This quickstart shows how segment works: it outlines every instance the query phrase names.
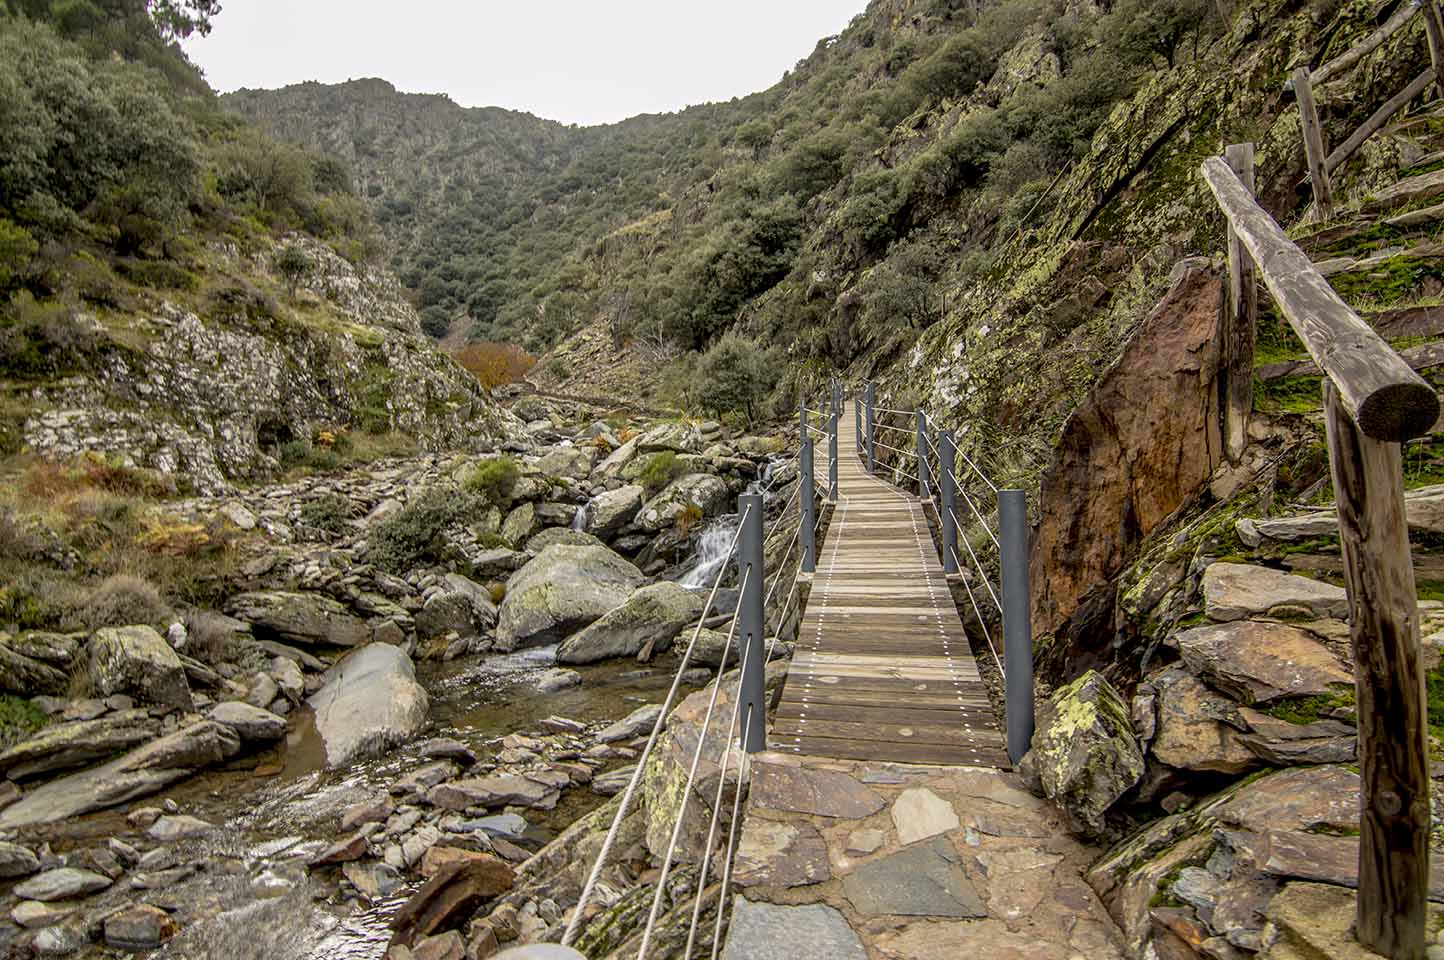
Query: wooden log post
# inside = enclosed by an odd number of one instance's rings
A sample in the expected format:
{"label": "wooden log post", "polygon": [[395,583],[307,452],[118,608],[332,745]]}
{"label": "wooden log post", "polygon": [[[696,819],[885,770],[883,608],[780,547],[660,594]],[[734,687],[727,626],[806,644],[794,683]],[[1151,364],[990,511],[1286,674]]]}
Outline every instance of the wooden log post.
{"label": "wooden log post", "polygon": [[1327,156],[1324,138],[1313,95],[1309,69],[1300,66],[1293,74],[1294,89],[1298,103],[1308,168],[1315,204],[1316,217],[1320,220],[1329,220],[1333,214],[1333,195],[1326,162]]}
{"label": "wooden log post", "polygon": [[1418,627],[1417,601],[1404,504],[1400,444],[1367,438],[1354,424],[1332,382],[1324,380],[1327,439],[1338,514],[1355,670],[1359,764],[1362,778],[1356,936],[1362,945],[1393,960],[1424,960],[1430,818],[1426,696]]}
{"label": "wooden log post", "polygon": [[[1231,225],[1228,229],[1228,301],[1221,334],[1225,367],[1225,393],[1223,431],[1226,455],[1231,463],[1237,465],[1242,459],[1253,401],[1253,376],[1258,300],[1254,262]],[[1251,142],[1227,146],[1224,159],[1247,191],[1254,192],[1254,146]]]}
{"label": "wooden log post", "polygon": [[1206,158],[1201,171],[1230,224],[1253,261],[1280,310],[1317,365],[1338,387],[1341,403],[1362,432],[1373,439],[1401,442],[1428,433],[1439,416],[1439,396],[1393,349],[1340,298],[1309,259],[1257,202],[1221,157]]}
{"label": "wooden log post", "polygon": [[1431,68],[1433,72],[1439,96],[1444,97],[1444,26],[1441,26],[1440,13],[1436,0],[1426,0],[1422,11],[1431,60]]}

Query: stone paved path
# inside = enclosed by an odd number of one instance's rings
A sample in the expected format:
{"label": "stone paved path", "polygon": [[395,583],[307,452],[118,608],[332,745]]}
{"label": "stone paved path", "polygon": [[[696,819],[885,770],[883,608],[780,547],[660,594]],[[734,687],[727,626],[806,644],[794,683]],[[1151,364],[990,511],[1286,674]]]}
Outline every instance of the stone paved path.
{"label": "stone paved path", "polygon": [[737,899],[724,959],[739,960],[786,957],[790,960],[930,960],[1120,960],[1124,956],[1117,929],[1081,875],[1099,853],[1072,840],[1051,805],[1027,792],[1016,775],[995,769],[906,765],[879,761],[844,761],[767,752],[755,756],[747,812],[736,860]]}

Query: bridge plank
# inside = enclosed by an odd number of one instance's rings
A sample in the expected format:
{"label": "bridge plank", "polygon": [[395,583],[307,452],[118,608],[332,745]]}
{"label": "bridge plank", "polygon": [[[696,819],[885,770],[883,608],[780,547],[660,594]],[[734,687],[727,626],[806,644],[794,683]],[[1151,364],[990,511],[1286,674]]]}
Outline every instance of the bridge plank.
{"label": "bridge plank", "polygon": [[[843,455],[838,466],[839,494],[802,618],[797,645],[769,739],[773,750],[848,759],[1008,767],[1005,742],[945,577],[921,501],[867,474],[857,458]],[[839,450],[856,450],[854,419],[850,412],[839,418]]]}

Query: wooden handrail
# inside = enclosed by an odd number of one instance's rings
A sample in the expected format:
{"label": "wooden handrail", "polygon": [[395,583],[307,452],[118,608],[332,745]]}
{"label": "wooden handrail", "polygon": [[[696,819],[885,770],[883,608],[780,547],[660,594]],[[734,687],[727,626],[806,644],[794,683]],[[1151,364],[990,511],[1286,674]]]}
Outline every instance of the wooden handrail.
{"label": "wooden handrail", "polygon": [[1363,40],[1339,56],[1325,63],[1312,73],[1312,79],[1315,84],[1322,83],[1330,77],[1343,71],[1377,48],[1387,39],[1400,29],[1422,10],[1421,0],[1407,0],[1386,23]]}
{"label": "wooden handrail", "polygon": [[1330,153],[1325,162],[1326,169],[1330,174],[1353,155],[1366,140],[1385,125],[1392,116],[1427,89],[1437,78],[1432,67],[1423,72],[1405,88],[1384,104],[1347,139]]}
{"label": "wooden handrail", "polygon": [[1252,258],[1281,311],[1318,366],[1337,387],[1340,403],[1365,435],[1380,440],[1401,442],[1427,433],[1439,417],[1440,397],[1397,353],[1340,298],[1307,257],[1260,206],[1222,157],[1210,157],[1202,164],[1203,175],[1234,233]]}

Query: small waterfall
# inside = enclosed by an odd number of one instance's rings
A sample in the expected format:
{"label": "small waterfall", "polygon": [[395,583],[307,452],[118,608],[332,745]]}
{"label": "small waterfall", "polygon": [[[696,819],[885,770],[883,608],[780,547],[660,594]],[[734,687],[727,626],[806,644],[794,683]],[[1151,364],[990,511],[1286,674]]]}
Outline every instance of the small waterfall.
{"label": "small waterfall", "polygon": [[583,504],[578,507],[574,515],[571,525],[572,531],[584,531],[587,523],[590,502]]}
{"label": "small waterfall", "polygon": [[[698,541],[695,565],[678,581],[683,587],[696,588],[709,587],[721,566],[729,560],[729,550],[739,525],[739,516],[734,513],[719,517],[703,531]],[[748,484],[745,491],[749,495],[765,492],[774,472],[777,458],[769,458],[763,465],[757,477]]]}
{"label": "small waterfall", "polygon": [[699,588],[709,586],[720,568],[729,558],[729,550],[738,525],[738,517],[734,514],[720,518],[704,530],[697,546],[697,564],[683,576],[679,582],[684,587]]}

